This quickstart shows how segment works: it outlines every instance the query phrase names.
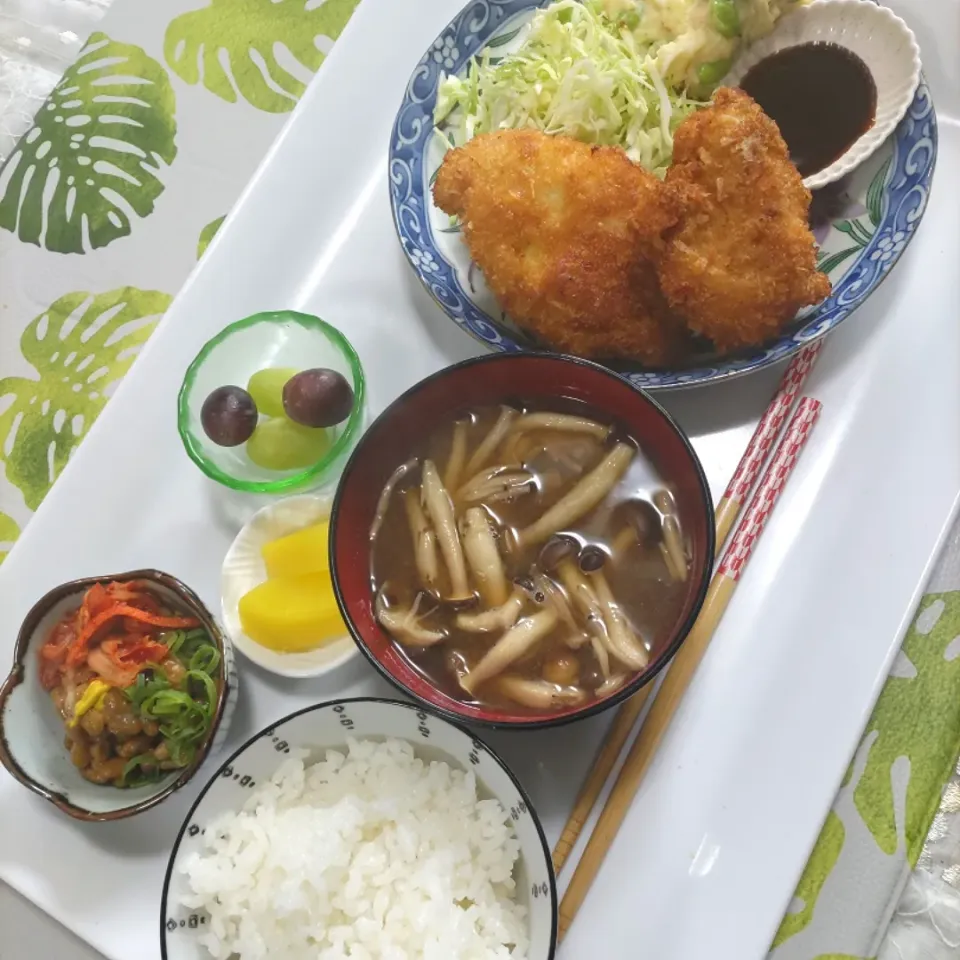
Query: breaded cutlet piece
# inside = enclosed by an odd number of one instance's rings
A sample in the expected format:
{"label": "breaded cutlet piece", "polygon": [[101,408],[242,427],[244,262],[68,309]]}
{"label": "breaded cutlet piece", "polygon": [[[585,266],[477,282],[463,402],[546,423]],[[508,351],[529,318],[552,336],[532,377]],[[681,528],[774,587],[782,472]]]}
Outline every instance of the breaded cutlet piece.
{"label": "breaded cutlet piece", "polygon": [[666,362],[681,334],[660,293],[652,263],[662,248],[664,231],[677,222],[678,206],[670,190],[616,148],[591,146],[569,138],[549,136],[534,130],[510,130],[480,135],[445,155],[433,188],[435,203],[448,214],[459,216],[467,247],[501,306],[517,324],[556,349],[586,357],[631,357],[653,365]]}
{"label": "breaded cutlet piece", "polygon": [[779,333],[802,307],[819,302],[831,293],[830,280],[816,269],[817,247],[807,222],[811,197],[790,157],[778,128],[750,96],[738,89],[720,88],[710,106],[689,116],[675,132],[673,163],[666,173],[666,183],[678,190],[685,207],[680,224],[668,233],[666,248],[658,264],[659,282],[670,306],[692,330],[710,338],[720,350],[760,344]]}

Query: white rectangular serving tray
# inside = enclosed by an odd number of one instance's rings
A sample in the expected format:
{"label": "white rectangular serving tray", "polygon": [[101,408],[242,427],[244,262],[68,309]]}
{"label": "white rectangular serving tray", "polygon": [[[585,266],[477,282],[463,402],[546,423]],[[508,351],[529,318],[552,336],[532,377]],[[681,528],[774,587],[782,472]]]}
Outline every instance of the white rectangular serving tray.
{"label": "white rectangular serving tray", "polygon": [[[926,221],[889,281],[830,340],[808,387],[825,411],[581,915],[560,952],[561,960],[650,957],[665,960],[757,960],[763,958],[909,620],[960,490],[960,197],[960,80],[954,43],[960,27],[959,0],[913,0],[895,5],[918,32],[940,121],[940,157]],[[418,378],[482,349],[444,317],[416,282],[396,241],[389,212],[386,153],[390,127],[405,84],[420,55],[458,8],[462,0],[365,0],[216,240],[0,572],[0,665],[9,661],[20,620],[39,595],[66,579],[154,565],[185,579],[217,610],[220,562],[235,532],[214,489],[185,457],[175,429],[175,399],[183,371],[201,344],[227,323],[258,310],[288,307],[318,314],[347,332],[365,363],[374,414]],[[146,815],[111,825],[77,825],[0,773],[0,876],[113,960],[155,960],[159,955],[159,896],[168,853],[187,806],[214,766],[216,758],[191,787]],[[690,433],[718,497],[779,377],[775,370],[716,388],[660,396]],[[488,735],[529,789],[551,839],[555,839],[607,722],[601,718],[552,732]],[[241,703],[231,733],[232,746],[290,711],[333,696],[392,693],[360,658],[341,672],[318,681],[280,681],[242,662]]]}

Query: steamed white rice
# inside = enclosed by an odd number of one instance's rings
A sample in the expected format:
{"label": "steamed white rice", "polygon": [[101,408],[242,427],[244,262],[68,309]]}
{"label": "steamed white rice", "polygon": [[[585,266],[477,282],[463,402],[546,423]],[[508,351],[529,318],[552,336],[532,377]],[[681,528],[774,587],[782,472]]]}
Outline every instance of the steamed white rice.
{"label": "steamed white rice", "polygon": [[422,762],[407,741],[349,741],[346,754],[330,750],[321,762],[306,764],[307,751],[291,753],[270,781],[256,788],[239,812],[222,815],[206,826],[202,852],[190,855],[181,867],[192,895],[183,898],[183,906],[210,914],[200,941],[217,960],[237,955],[244,960],[514,960],[527,957],[526,910],[516,902],[513,873],[520,851],[507,813],[495,799],[479,799],[474,774],[440,762]]}

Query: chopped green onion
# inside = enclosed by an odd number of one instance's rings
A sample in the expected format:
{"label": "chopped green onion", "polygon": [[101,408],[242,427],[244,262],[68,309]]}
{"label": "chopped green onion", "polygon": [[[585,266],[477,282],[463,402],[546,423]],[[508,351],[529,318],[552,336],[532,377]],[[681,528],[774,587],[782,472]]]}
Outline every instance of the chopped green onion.
{"label": "chopped green onion", "polygon": [[[140,673],[125,693],[143,720],[156,722],[169,754],[171,763],[183,768],[191,763],[211,728],[218,699],[217,671],[222,657],[205,629],[196,629],[188,631],[167,631],[161,638],[186,670],[180,689],[173,687],[160,665],[154,665]],[[156,767],[158,780],[161,774],[156,759],[152,754],[144,754],[134,758],[127,764],[122,780],[125,786],[148,782],[146,768]]]}
{"label": "chopped green onion", "polygon": [[210,644],[207,644],[198,648],[193,654],[188,662],[187,667],[189,672],[200,671],[206,674],[211,674],[219,664],[220,660],[220,656],[218,650]]}
{"label": "chopped green onion", "polygon": [[158,761],[152,753],[145,753],[136,756],[129,760],[124,767],[120,780],[121,787],[135,787],[158,782],[162,776]]}

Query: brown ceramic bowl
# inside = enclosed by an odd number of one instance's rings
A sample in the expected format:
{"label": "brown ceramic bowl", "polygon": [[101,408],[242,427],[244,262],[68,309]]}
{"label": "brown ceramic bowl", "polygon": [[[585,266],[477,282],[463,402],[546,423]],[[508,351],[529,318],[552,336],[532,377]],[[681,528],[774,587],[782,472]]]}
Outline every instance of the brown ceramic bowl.
{"label": "brown ceramic bowl", "polygon": [[[708,588],[714,553],[714,509],[702,466],[683,431],[657,402],[622,377],[597,364],[585,360],[549,354],[489,354],[451,366],[416,384],[387,408],[364,434],[345,468],[332,509],[330,527],[330,564],[341,615],[362,652],[384,677],[417,700],[437,710],[447,719],[511,728],[547,727],[580,719],[615,706],[653,680],[676,653],[696,619]],[[547,407],[561,399],[581,401],[624,426],[672,489],[691,549],[690,574],[675,623],[655,639],[649,666],[605,698],[540,714],[455,700],[415,667],[377,622],[370,576],[370,529],[384,485],[397,466],[405,462],[419,443],[436,426],[448,423],[456,411],[508,402],[513,398]]]}
{"label": "brown ceramic bowl", "polygon": [[[85,821],[106,821],[126,818],[151,808],[188,782],[207,756],[222,746],[237,700],[237,685],[232,646],[211,614],[194,592],[173,576],[154,570],[139,570],[116,575],[75,580],[54,588],[35,604],[23,622],[15,646],[13,668],[0,688],[0,761],[14,778],[73,818]],[[40,684],[37,655],[55,623],[65,614],[77,608],[84,593],[96,583],[147,580],[153,592],[179,610],[200,620],[222,654],[220,694],[210,732],[191,766],[174,772],[158,783],[127,789],[98,785],[85,780],[71,762],[64,744],[64,725],[49,695]]]}

